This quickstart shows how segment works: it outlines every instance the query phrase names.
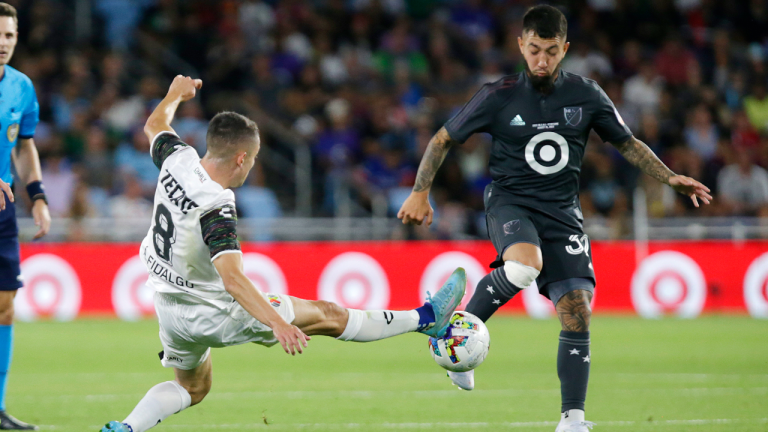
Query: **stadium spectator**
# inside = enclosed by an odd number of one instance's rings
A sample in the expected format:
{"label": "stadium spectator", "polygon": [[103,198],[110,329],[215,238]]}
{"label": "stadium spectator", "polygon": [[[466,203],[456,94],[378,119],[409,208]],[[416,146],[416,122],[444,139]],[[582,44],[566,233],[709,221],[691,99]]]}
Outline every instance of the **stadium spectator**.
{"label": "stadium spectator", "polygon": [[749,216],[760,215],[764,217],[768,216],[768,171],[752,163],[751,150],[740,148],[735,150],[735,161],[721,170],[717,178],[718,194],[721,205],[725,210],[726,214],[737,216]]}
{"label": "stadium spectator", "polygon": [[703,161],[708,162],[715,157],[719,138],[718,128],[713,124],[711,114],[705,105],[698,105],[690,112],[686,127],[684,130],[684,135],[687,146],[695,152]]}
{"label": "stadium spectator", "polygon": [[768,133],[768,94],[766,91],[766,84],[762,82],[758,82],[753,85],[751,95],[744,98],[744,108],[753,127],[762,133]]}
{"label": "stadium spectator", "polygon": [[[207,118],[221,110],[256,110],[268,120],[261,128],[270,153],[284,162],[295,162],[296,146],[305,141],[311,150],[313,215],[338,215],[336,197],[340,192],[357,215],[371,215],[371,190],[385,190],[393,206],[408,182],[433,133],[484,83],[523,69],[517,40],[527,2],[362,0],[325,2],[257,0],[210,2],[202,0],[109,0],[94,2],[90,34],[80,33],[58,17],[74,16],[71,1],[53,0],[42,2],[18,2],[20,19],[26,20],[13,64],[35,82],[41,107],[36,141],[46,170],[81,174],[88,187],[88,198],[99,213],[101,204],[124,191],[127,174],[138,178],[145,196],[152,193],[157,172],[146,152],[147,144],[131,136],[163,93],[164,84],[178,73],[199,75],[206,82],[199,105],[184,105],[173,127],[202,154]],[[591,0],[566,10],[574,40],[562,67],[597,78],[629,127],[674,168],[697,177],[717,179],[729,152],[745,148],[752,165],[768,167],[768,76],[765,38],[766,2],[687,1],[638,3]],[[433,187],[439,191],[436,211],[456,221],[442,225],[465,230],[455,236],[481,235],[482,191],[488,175],[476,167],[490,144],[479,138],[453,154]],[[601,196],[631,196],[635,184],[654,189],[612,157],[596,157],[581,186],[585,196],[595,194],[600,208],[608,206]],[[273,190],[283,203],[282,213],[292,216],[295,184],[286,185],[286,165],[265,164],[258,186]],[[686,203],[661,193],[655,197],[655,215],[691,215]],[[608,213],[619,220],[631,209],[614,205]],[[363,143],[373,140],[380,150],[364,153]],[[589,146],[610,155],[612,150],[594,142]],[[595,184],[589,174],[608,173]],[[67,215],[67,203],[58,214]]]}
{"label": "stadium spectator", "polygon": [[644,111],[657,112],[663,86],[663,80],[656,72],[654,65],[649,62],[642,62],[639,67],[639,73],[631,77],[624,84],[624,100],[628,103],[634,105],[638,109]]}

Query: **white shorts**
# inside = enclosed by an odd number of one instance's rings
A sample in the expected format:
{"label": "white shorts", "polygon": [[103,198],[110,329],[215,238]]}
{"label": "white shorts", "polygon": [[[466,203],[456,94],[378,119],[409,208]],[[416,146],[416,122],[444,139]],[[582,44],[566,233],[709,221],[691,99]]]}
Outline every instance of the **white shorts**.
{"label": "white shorts", "polygon": [[[235,300],[224,309],[211,305],[190,300],[186,298],[157,292],[153,298],[160,329],[159,334],[164,351],[161,360],[163,366],[187,370],[193,369],[204,363],[210,354],[210,348],[214,348],[237,345],[251,342],[270,347],[278,342],[270,328],[253,317]],[[289,296],[283,295],[266,294],[267,299],[285,321],[292,323],[295,316],[292,302]]]}

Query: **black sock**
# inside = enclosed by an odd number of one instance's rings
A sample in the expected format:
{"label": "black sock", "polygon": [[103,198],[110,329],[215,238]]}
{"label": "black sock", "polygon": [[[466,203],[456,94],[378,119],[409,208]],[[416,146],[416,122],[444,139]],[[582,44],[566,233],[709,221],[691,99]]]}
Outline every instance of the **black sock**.
{"label": "black sock", "polygon": [[557,365],[558,376],[561,382],[562,413],[572,409],[584,410],[591,362],[589,345],[590,343],[589,332],[580,332],[560,331]]}
{"label": "black sock", "polygon": [[466,308],[466,311],[477,316],[484,322],[516,294],[523,289],[514,285],[507,279],[503,267],[494,270],[480,280],[469,303]]}

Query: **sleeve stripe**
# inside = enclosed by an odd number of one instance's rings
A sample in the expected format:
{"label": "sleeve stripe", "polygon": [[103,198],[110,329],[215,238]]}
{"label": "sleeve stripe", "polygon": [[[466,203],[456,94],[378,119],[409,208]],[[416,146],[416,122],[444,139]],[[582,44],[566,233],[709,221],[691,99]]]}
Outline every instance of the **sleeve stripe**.
{"label": "sleeve stripe", "polygon": [[460,128],[469,117],[477,108],[483,101],[485,101],[490,94],[491,93],[489,87],[491,86],[483,86],[477,93],[462,109],[455,119],[451,122],[454,129]]}
{"label": "sleeve stripe", "polygon": [[240,250],[236,250],[232,249],[230,250],[224,250],[211,257],[211,261],[212,263],[215,259],[224,254],[233,253],[238,253],[242,254],[242,251]]}
{"label": "sleeve stripe", "polygon": [[169,134],[176,137],[180,139],[180,137],[175,133],[171,131],[162,131],[158,133],[157,133],[150,143],[150,156],[154,157],[153,152],[156,142],[159,137],[164,134]]}

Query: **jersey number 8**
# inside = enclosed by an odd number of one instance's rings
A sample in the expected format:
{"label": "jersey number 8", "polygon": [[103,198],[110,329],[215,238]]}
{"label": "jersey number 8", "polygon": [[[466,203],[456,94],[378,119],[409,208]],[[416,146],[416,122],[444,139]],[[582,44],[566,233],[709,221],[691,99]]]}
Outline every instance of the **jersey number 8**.
{"label": "jersey number 8", "polygon": [[155,212],[153,231],[153,241],[154,249],[158,257],[171,264],[172,258],[172,246],[175,241],[175,226],[173,222],[171,213],[165,205],[159,203]]}

